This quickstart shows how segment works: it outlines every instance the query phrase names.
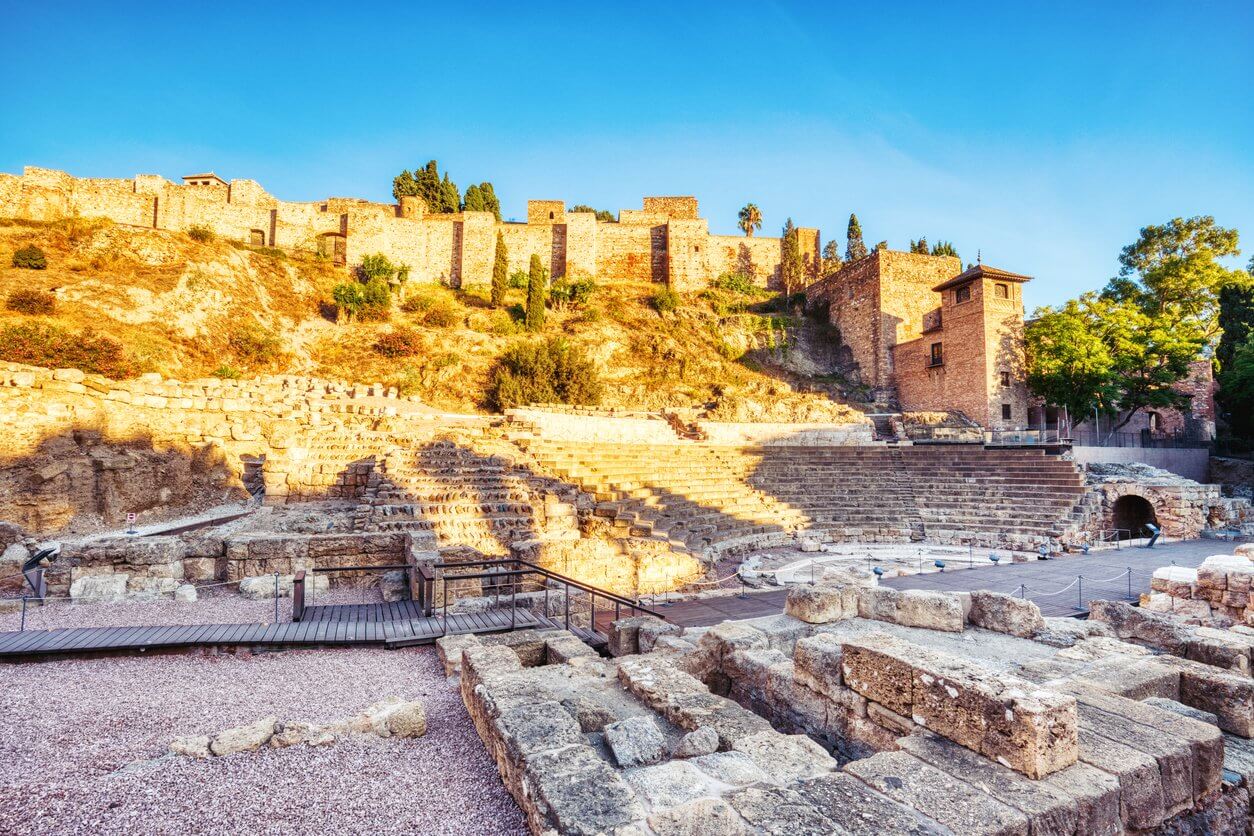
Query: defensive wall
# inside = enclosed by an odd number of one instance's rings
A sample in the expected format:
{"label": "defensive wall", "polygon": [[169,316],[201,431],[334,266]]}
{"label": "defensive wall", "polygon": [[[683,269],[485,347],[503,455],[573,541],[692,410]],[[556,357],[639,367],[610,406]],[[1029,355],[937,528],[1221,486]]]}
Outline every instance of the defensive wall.
{"label": "defensive wall", "polygon": [[[259,246],[319,252],[341,264],[356,265],[368,254],[382,253],[395,263],[409,265],[411,280],[457,286],[490,283],[498,232],[508,248],[510,270],[526,270],[534,253],[553,275],[664,282],[679,290],[699,289],[724,272],[743,272],[763,286],[775,286],[779,277],[781,238],[712,235],[694,197],[645,197],[642,210],[621,210],[618,222],[598,221],[592,212],[566,212],[564,201],[529,200],[526,222],[498,222],[490,212],[428,213],[420,197],[403,197],[399,204],[376,203],[360,199],[331,197],[317,202],[286,202],[273,197],[254,180],[197,181],[198,185],[176,184],[158,175],[138,175],[132,179],[77,178],[61,171],[27,166],[21,176],[0,173],[0,215],[45,221],[71,216],[107,218],[122,225],[181,231],[204,225],[223,238]],[[800,229],[802,259],[816,265],[821,243],[818,229]]]}

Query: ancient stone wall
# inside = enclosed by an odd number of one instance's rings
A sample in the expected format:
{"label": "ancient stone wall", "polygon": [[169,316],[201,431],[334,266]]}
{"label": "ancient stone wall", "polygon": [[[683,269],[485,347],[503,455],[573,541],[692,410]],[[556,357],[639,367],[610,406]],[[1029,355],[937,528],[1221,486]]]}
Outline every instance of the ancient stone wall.
{"label": "ancient stone wall", "polygon": [[[852,377],[875,390],[877,395],[891,400],[897,393],[893,347],[920,337],[925,315],[940,304],[940,296],[931,288],[961,273],[961,261],[951,257],[938,257],[884,250],[877,250],[810,286],[805,293],[810,304],[827,304],[830,323],[838,329],[841,345],[849,349]],[[919,404],[913,408],[944,408],[947,404]]]}
{"label": "ancient stone wall", "polygon": [[[532,254],[538,255],[552,276],[593,275],[606,279],[667,282],[682,290],[699,289],[722,272],[742,269],[764,283],[779,272],[780,238],[744,239],[743,247],[730,236],[710,236],[707,222],[700,218],[695,197],[646,197],[642,210],[622,210],[619,223],[597,222],[593,213],[568,213],[562,201],[528,201],[528,223],[498,223],[487,213],[428,214],[418,199],[403,200],[401,205],[375,203],[353,198],[331,198],[311,204],[279,201],[253,180],[234,180],[228,185],[195,186],[172,183],[156,175],[139,175],[134,180],[76,178],[59,171],[27,167],[21,177],[0,173],[0,216],[46,221],[72,216],[109,219],[124,225],[173,230],[205,226],[224,238],[254,245],[319,252],[339,263],[356,266],[367,255],[379,253],[410,268],[411,281],[459,285],[490,283],[497,231],[505,236],[512,270],[527,269]],[[803,230],[803,253],[818,252],[818,230]]]}

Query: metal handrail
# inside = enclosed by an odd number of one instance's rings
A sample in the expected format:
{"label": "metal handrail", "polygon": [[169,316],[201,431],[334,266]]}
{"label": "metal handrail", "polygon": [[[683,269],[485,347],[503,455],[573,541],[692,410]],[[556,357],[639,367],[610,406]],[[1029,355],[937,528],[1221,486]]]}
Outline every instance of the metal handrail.
{"label": "metal handrail", "polygon": [[[578,581],[521,559],[511,558],[457,563],[435,563],[433,569],[503,566],[526,566],[526,569],[510,568],[499,571],[452,574],[439,573],[442,587],[441,622],[441,633],[447,636],[449,594],[448,585],[450,581],[494,579],[509,578],[511,601],[511,614],[510,629],[516,628],[516,604],[519,577],[536,575],[557,581],[567,587],[564,603],[564,626],[568,631],[571,627],[570,595],[569,588],[574,588],[588,593],[590,606],[589,621],[590,631],[596,634],[596,602],[598,596],[615,604],[615,618],[621,617],[621,609],[625,606],[631,610],[662,618],[662,615],[636,601]],[[544,585],[545,605],[544,617],[548,618],[548,586]]]}

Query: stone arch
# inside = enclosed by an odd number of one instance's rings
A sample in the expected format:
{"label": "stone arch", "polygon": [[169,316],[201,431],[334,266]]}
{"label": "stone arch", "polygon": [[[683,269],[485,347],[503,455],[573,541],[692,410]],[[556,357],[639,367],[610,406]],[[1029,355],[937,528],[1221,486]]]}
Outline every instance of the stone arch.
{"label": "stone arch", "polygon": [[1157,524],[1157,517],[1153,503],[1146,497],[1136,493],[1126,493],[1116,498],[1111,505],[1111,527],[1115,529],[1125,529],[1118,534],[1120,540],[1147,535],[1147,524]]}

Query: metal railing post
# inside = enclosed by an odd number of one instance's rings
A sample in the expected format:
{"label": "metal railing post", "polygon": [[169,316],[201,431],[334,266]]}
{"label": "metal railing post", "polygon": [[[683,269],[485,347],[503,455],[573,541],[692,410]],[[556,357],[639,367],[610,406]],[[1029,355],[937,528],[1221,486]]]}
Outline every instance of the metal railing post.
{"label": "metal railing post", "polygon": [[1132,571],[1131,567],[1126,567],[1127,576],[1128,596],[1129,600],[1133,599],[1132,598]]}
{"label": "metal railing post", "polygon": [[274,573],[274,623],[279,623],[279,574],[276,570]]}
{"label": "metal railing post", "polygon": [[1083,575],[1077,575],[1078,587],[1078,609],[1084,609],[1083,592]]}
{"label": "metal railing post", "polygon": [[23,594],[21,609],[21,618],[19,632],[24,632],[27,608],[27,596]]}
{"label": "metal railing post", "polygon": [[441,575],[443,597],[442,600],[442,615],[441,619],[442,635],[447,635],[447,625],[448,593],[448,576]]}
{"label": "metal railing post", "polygon": [[564,621],[565,629],[569,631],[570,627],[570,601],[571,589],[569,584],[564,584]]}

